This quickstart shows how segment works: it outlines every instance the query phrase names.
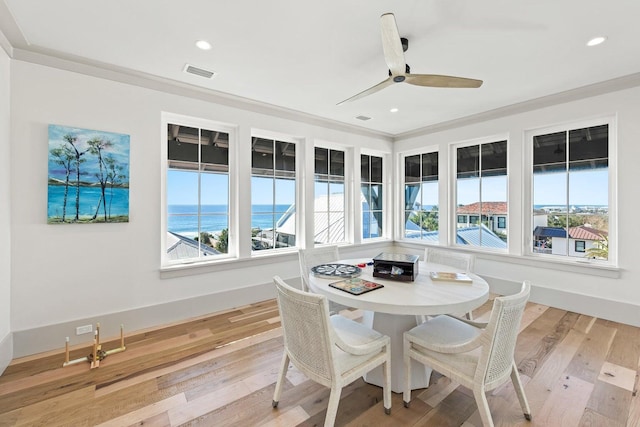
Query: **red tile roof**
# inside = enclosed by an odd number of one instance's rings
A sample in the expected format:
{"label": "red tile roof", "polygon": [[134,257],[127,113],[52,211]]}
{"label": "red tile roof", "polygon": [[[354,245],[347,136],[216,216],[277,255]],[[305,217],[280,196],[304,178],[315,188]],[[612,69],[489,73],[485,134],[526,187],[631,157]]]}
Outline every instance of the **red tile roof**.
{"label": "red tile roof", "polygon": [[569,227],[569,236],[574,239],[595,240],[602,240],[602,236],[607,236],[608,232],[603,230],[599,230],[591,227],[585,226],[580,226],[576,227]]}
{"label": "red tile roof", "polygon": [[[498,214],[507,215],[507,202],[482,202],[482,215],[493,215]],[[476,202],[468,205],[462,206],[457,207],[457,214],[478,214],[480,211],[480,202]]]}

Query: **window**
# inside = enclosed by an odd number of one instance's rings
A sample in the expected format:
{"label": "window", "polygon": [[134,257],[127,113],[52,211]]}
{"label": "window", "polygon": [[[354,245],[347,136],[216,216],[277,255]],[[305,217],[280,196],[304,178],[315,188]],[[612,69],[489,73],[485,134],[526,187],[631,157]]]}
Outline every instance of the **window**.
{"label": "window", "polygon": [[497,220],[498,221],[497,226],[500,229],[506,229],[506,217],[498,217]]}
{"label": "window", "polygon": [[457,215],[457,223],[460,224],[466,224],[467,221],[466,216],[467,215]]}
{"label": "window", "polygon": [[492,219],[499,215],[506,216],[508,212],[507,195],[508,182],[507,177],[507,141],[500,141],[460,146],[456,147],[456,215],[464,214],[469,216],[469,225],[459,224],[454,241],[467,245],[498,249],[507,249],[507,237],[506,228],[499,229],[498,223]]}
{"label": "window", "polygon": [[407,156],[404,160],[404,238],[418,239],[426,241],[438,242],[439,238],[438,231],[438,152],[433,152]]}
{"label": "window", "polygon": [[314,190],[315,194],[314,207],[314,243],[336,243],[345,241],[346,237],[345,228],[345,155],[344,151],[315,147],[315,167]]}
{"label": "window", "polygon": [[[609,259],[608,246],[609,214],[609,136],[610,130],[608,124],[600,124],[593,126],[549,132],[537,132],[532,138],[532,244],[531,249],[533,253],[564,257],[594,258],[604,260]],[[585,244],[586,240],[594,242],[587,249]],[[574,251],[570,251],[571,241],[575,241]]]}
{"label": "window", "polygon": [[192,261],[219,256],[228,252],[229,218],[229,134],[222,129],[185,126],[180,123],[167,123],[167,154],[166,199],[167,218],[166,225],[166,257],[168,261]]}
{"label": "window", "polygon": [[253,137],[252,142],[251,212],[252,247],[254,251],[296,246],[296,223],[295,206],[296,184],[296,147],[294,143],[265,138]]}
{"label": "window", "polygon": [[361,178],[362,210],[363,214],[362,223],[362,239],[382,237],[383,233],[383,183],[382,179],[383,159],[380,157],[365,155],[361,155]]}

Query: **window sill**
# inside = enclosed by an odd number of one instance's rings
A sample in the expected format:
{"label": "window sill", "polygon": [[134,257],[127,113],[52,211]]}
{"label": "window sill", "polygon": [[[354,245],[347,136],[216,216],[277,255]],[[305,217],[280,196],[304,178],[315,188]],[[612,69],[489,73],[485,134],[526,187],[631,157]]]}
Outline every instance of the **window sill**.
{"label": "window sill", "polygon": [[270,264],[277,260],[277,262],[283,262],[295,260],[297,261],[298,257],[297,251],[293,252],[283,252],[260,255],[247,258],[229,258],[217,260],[196,262],[161,266],[160,271],[160,279],[167,279],[229,270],[265,264]]}
{"label": "window sill", "polygon": [[[586,260],[564,260],[538,257],[529,255],[516,255],[505,252],[500,252],[488,250],[479,250],[474,248],[458,246],[454,247],[447,246],[442,248],[458,251],[471,253],[475,254],[477,259],[499,262],[523,265],[533,267],[596,276],[616,279],[621,277],[622,269],[616,266],[599,263],[585,259]],[[403,242],[395,242],[396,246],[407,248],[414,248],[418,245],[423,252],[425,247],[430,245],[418,244]]]}
{"label": "window sill", "polygon": [[[216,272],[270,264],[281,262],[289,262],[293,261],[298,262],[298,248],[294,250],[279,250],[275,252],[259,251],[253,253],[251,257],[239,258],[228,258],[187,263],[166,265],[160,267],[160,279],[168,279]],[[338,244],[340,251],[345,253],[345,257],[353,250],[364,247],[368,249],[378,247],[386,248],[394,242],[390,239],[384,238],[367,240],[359,244]]]}
{"label": "window sill", "polygon": [[528,255],[496,254],[483,252],[479,253],[474,251],[478,258],[501,262],[506,262],[534,267],[594,276],[613,278],[620,278],[622,269],[611,265],[607,265],[587,260],[572,260],[568,261],[537,257]]}

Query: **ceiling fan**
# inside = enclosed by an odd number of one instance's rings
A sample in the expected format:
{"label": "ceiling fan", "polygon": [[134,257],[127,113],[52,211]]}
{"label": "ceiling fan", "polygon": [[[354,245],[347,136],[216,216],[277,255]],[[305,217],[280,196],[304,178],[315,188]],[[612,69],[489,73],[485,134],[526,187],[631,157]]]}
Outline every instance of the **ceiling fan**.
{"label": "ceiling fan", "polygon": [[410,68],[406,63],[404,57],[404,52],[408,47],[408,40],[400,37],[397,27],[394,15],[391,13],[386,13],[381,16],[381,27],[383,51],[387,65],[389,68],[389,77],[376,85],[345,100],[336,105],[339,105],[359,99],[379,91],[395,83],[407,83],[419,86],[449,88],[478,88],[483,84],[482,80],[450,76],[430,74],[410,74]]}

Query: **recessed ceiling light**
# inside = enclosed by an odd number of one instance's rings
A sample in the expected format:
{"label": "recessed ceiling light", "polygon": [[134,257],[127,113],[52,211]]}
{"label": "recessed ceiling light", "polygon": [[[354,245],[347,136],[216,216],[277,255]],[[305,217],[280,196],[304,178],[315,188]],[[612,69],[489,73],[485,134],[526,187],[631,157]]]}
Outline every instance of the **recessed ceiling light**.
{"label": "recessed ceiling light", "polygon": [[604,36],[599,36],[591,39],[587,42],[587,46],[591,47],[594,46],[601,44],[608,39]]}
{"label": "recessed ceiling light", "polygon": [[399,109],[394,107],[395,108],[391,108],[390,111],[391,113],[395,113],[399,111]]}
{"label": "recessed ceiling light", "polygon": [[210,43],[204,40],[199,40],[195,43],[198,48],[202,50],[210,50],[212,47]]}

